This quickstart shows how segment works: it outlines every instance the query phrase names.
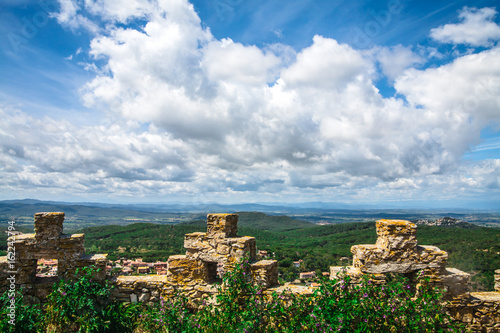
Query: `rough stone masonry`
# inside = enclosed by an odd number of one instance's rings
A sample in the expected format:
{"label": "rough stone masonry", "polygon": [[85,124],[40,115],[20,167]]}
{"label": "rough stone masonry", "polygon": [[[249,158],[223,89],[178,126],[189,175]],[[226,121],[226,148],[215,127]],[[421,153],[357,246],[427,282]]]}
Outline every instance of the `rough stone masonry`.
{"label": "rough stone masonry", "polygon": [[373,284],[384,284],[386,274],[395,273],[405,274],[416,287],[424,278],[428,278],[431,284],[442,289],[444,293],[444,298],[447,302],[447,309],[453,318],[466,324],[468,329],[474,332],[500,332],[500,295],[498,284],[500,270],[496,271],[496,286],[494,292],[469,292],[469,285],[470,275],[457,269],[446,267],[448,257],[447,253],[434,246],[419,246],[416,238],[417,226],[409,221],[399,220],[376,220],[377,239],[376,244],[352,246],[351,251],[353,255],[353,267],[331,267],[330,278],[335,278],[339,272],[344,271],[351,277],[351,283],[355,284],[360,283],[362,275],[368,275]]}
{"label": "rough stone masonry", "polygon": [[[405,274],[417,287],[423,277],[428,277],[431,283],[445,291],[448,312],[457,320],[467,324],[467,328],[473,332],[500,333],[500,270],[495,271],[495,292],[469,292],[469,274],[446,266],[448,254],[436,247],[418,245],[416,236],[417,228],[415,224],[401,220],[378,220],[376,224],[378,238],[375,244],[352,246],[353,266],[345,267],[331,267],[330,279],[342,270],[352,277],[351,284],[360,283],[362,276],[367,275],[374,284],[386,284],[386,274],[395,273]],[[250,276],[253,282],[262,286],[265,293],[286,291],[293,294],[312,295],[312,288],[290,284],[278,285],[278,266],[275,260],[256,261],[256,239],[252,237],[237,235],[238,214],[207,214],[207,232],[198,232],[185,235],[184,244],[187,253],[168,257],[167,275],[129,276],[120,276],[109,281],[115,285],[111,297],[122,302],[156,302],[165,297],[173,297],[180,293],[192,299],[213,295],[216,291],[214,283],[218,281],[217,267],[222,266],[225,271],[231,270],[241,258],[248,258],[251,262]],[[15,282],[18,287],[23,287],[28,302],[34,303],[43,302],[48,293],[54,280],[63,277],[76,278],[76,268],[93,265],[102,268],[96,279],[105,280],[106,255],[84,255],[84,234],[63,235],[64,213],[36,213],[35,218],[35,234],[25,234],[8,238],[15,244]],[[36,278],[37,259],[57,259],[59,264],[58,276],[54,278]],[[9,283],[8,278],[11,271],[7,257],[0,257],[0,290],[5,292]]]}
{"label": "rough stone masonry", "polygon": [[[93,265],[101,270],[94,275],[97,280],[105,280],[106,255],[85,255],[84,250],[84,234],[63,235],[63,229],[64,213],[57,212],[53,213],[36,213],[34,218],[35,234],[23,234],[9,237],[7,242],[12,242],[15,253],[13,270],[7,257],[0,257],[0,281],[5,281],[4,276],[10,271],[14,271],[16,290],[24,289],[28,302],[37,303],[42,302],[51,291],[52,285],[60,277],[71,279],[77,278],[76,273],[77,268]],[[38,259],[58,259],[58,268],[57,277],[37,278],[36,273]],[[6,285],[0,284],[0,291],[5,291]]]}

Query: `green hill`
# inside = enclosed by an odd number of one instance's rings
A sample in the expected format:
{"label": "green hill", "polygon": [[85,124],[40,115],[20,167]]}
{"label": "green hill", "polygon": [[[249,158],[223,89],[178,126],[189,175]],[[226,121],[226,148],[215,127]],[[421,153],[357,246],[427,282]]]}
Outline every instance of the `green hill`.
{"label": "green hill", "polygon": [[[280,272],[285,280],[291,280],[297,277],[299,269],[292,265],[293,261],[302,260],[300,271],[328,271],[329,266],[341,264],[340,258],[345,257],[352,258],[350,249],[353,244],[374,244],[376,240],[375,224],[371,222],[355,223],[319,226],[306,222],[294,220],[283,216],[271,216],[260,213],[240,213],[239,234],[256,237],[258,249],[274,253],[274,259],[278,260]],[[138,223],[125,226],[107,226],[87,228],[79,231],[86,234],[86,248],[91,253],[108,253],[111,259],[142,257],[146,261],[166,260],[170,255],[186,253],[183,247],[183,238],[186,233],[206,230],[205,220],[196,220],[191,222],[174,225],[164,225],[148,223]],[[500,229],[479,227],[472,229],[419,226],[417,236],[419,244],[437,246],[449,253],[448,265],[472,273],[473,290],[493,290],[493,271],[500,268]],[[302,224],[307,227],[299,228]]]}
{"label": "green hill", "polygon": [[[377,238],[374,222],[351,223],[321,226],[283,216],[275,216],[252,212],[239,212],[239,235],[256,236],[258,249],[274,253],[274,259],[278,260],[280,272],[285,280],[291,280],[297,277],[299,269],[292,265],[293,261],[302,260],[300,271],[309,271],[313,270],[328,271],[330,265],[339,265],[342,257],[352,258],[350,249],[353,244],[374,244]],[[88,253],[108,253],[110,259],[142,257],[146,261],[166,260],[170,255],[186,253],[183,247],[183,240],[186,233],[206,230],[206,220],[199,218],[190,222],[177,224],[134,223],[127,225],[107,225],[85,228],[78,231],[86,234],[86,247]],[[463,270],[472,274],[473,288],[477,290],[493,290],[493,271],[500,268],[500,229],[479,227],[471,229],[429,226],[418,226],[417,236],[419,244],[437,246],[449,253],[448,266]],[[6,247],[6,234],[0,234],[0,255],[5,255]],[[16,226],[16,230],[28,231]]]}
{"label": "green hill", "polygon": [[[239,216],[238,225],[239,229],[244,228],[250,228],[260,230],[271,231],[275,232],[280,231],[287,231],[314,227],[317,225],[310,222],[294,219],[290,217],[281,215],[269,215],[259,212],[236,212]],[[206,219],[199,219],[183,223],[185,225],[194,225],[206,227]]]}

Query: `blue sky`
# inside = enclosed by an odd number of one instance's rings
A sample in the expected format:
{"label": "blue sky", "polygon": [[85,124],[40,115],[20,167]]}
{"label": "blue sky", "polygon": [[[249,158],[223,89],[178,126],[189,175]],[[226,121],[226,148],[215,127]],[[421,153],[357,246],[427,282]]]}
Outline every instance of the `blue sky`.
{"label": "blue sky", "polygon": [[496,1],[298,1],[222,0],[210,1],[156,0],[94,0],[26,1],[0,0],[0,199],[30,198],[73,201],[227,203],[254,202],[310,202],[316,201],[411,207],[443,207],[500,208],[500,20]]}

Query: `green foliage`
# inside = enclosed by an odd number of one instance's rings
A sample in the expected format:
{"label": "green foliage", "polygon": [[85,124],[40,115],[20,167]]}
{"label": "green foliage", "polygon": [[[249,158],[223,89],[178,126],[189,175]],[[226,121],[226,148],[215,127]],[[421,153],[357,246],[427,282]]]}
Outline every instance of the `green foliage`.
{"label": "green foliage", "polygon": [[21,295],[16,295],[16,326],[7,326],[6,306],[10,301],[5,293],[1,298],[3,315],[0,324],[1,332],[137,332],[283,332],[445,332],[459,332],[462,328],[452,323],[445,313],[439,291],[430,287],[424,280],[416,295],[405,277],[395,276],[382,286],[373,286],[368,277],[356,285],[351,285],[348,275],[341,274],[333,280],[323,280],[319,289],[311,296],[294,295],[286,292],[269,295],[264,293],[260,286],[252,285],[249,275],[250,265],[246,259],[224,276],[222,283],[217,286],[216,296],[212,299],[203,299],[194,304],[180,295],[156,305],[106,303],[110,291],[108,286],[92,281],[92,269],[85,269],[78,281],[68,282],[62,281],[54,285],[43,314],[37,306],[29,307],[23,306]]}
{"label": "green foliage", "polygon": [[220,332],[224,331],[235,332],[251,332],[258,331],[264,324],[264,298],[260,287],[252,285],[250,273],[250,265],[247,259],[240,264],[236,264],[233,270],[224,275],[222,284],[217,286],[217,293],[215,303],[208,306],[203,307],[199,314],[198,323],[203,332]]}
{"label": "green foliage", "polygon": [[189,309],[188,300],[184,297],[179,295],[171,299],[165,300],[162,299],[158,305],[143,307],[143,312],[140,314],[139,331],[144,332],[191,332],[197,327],[193,323],[195,317]]}
{"label": "green foliage", "polygon": [[379,286],[374,286],[366,275],[361,284],[349,287],[350,277],[340,274],[334,281],[324,281],[316,296],[317,300],[312,311],[312,315],[317,321],[315,325],[326,330],[331,330],[349,332],[373,332],[377,331],[390,332],[427,332],[458,331],[459,327],[449,323],[450,318],[446,316],[441,300],[441,293],[436,289],[431,288],[425,280],[418,292],[418,297],[416,298],[407,278],[396,275],[389,283]]}
{"label": "green foliage", "polygon": [[62,280],[54,284],[52,293],[48,296],[47,301],[45,317],[46,324],[49,330],[53,332],[63,332],[67,330],[78,330],[78,332],[99,332],[108,328],[110,322],[107,317],[110,313],[105,309],[110,293],[110,289],[106,283],[102,283],[95,281],[92,277],[94,269],[86,266],[85,268],[77,270],[77,274],[81,274],[81,276],[76,282],[69,282]]}
{"label": "green foliage", "polygon": [[38,332],[42,326],[41,322],[43,317],[40,307],[36,305],[30,306],[24,305],[24,303],[22,291],[17,292],[5,291],[0,297],[0,332],[11,333],[23,333]]}
{"label": "green foliage", "polygon": [[324,280],[313,296],[299,296],[288,293],[264,295],[260,287],[252,285],[248,277],[249,263],[244,261],[224,277],[223,283],[216,288],[218,292],[214,302],[208,303],[204,300],[199,311],[188,311],[186,299],[179,298],[151,309],[144,315],[142,327],[149,331],[162,332],[291,332],[424,332],[459,332],[463,328],[452,323],[444,311],[440,292],[424,282],[418,291],[417,297],[405,277],[396,276],[383,286],[374,286],[367,277],[359,285],[349,286],[350,278],[342,274],[333,280]]}
{"label": "green foliage", "polygon": [[[257,237],[259,249],[275,254],[274,259],[278,260],[280,272],[285,281],[291,281],[298,277],[298,273],[290,265],[290,261],[303,260],[300,271],[328,271],[329,266],[342,264],[339,258],[352,256],[350,251],[351,245],[375,243],[377,235],[374,222],[337,224],[294,229],[302,224],[286,227],[286,221],[282,217],[265,215],[261,213],[240,213],[239,234]],[[106,226],[81,230],[86,234],[87,253],[108,253],[110,259],[142,257],[146,261],[166,260],[168,256],[185,252],[183,241],[185,233],[206,230],[206,223],[202,221],[191,223],[183,223],[176,225],[163,225],[147,223],[139,223],[126,226]],[[437,246],[449,253],[449,266],[457,268],[472,274],[473,290],[493,290],[493,272],[500,267],[500,246],[497,241],[500,236],[500,229],[479,227],[472,229],[442,227],[418,226],[417,236],[419,244]]]}

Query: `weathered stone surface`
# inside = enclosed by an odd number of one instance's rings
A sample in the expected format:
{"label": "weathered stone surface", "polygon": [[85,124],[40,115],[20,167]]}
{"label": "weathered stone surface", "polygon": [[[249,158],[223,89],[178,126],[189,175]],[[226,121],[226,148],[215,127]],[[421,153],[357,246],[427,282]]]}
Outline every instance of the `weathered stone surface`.
{"label": "weathered stone surface", "polygon": [[48,213],[35,213],[35,236],[37,241],[37,245],[39,248],[46,247],[52,247],[56,246],[59,238],[62,234],[63,230],[63,223],[65,214],[61,212],[52,212]]}
{"label": "weathered stone surface", "polygon": [[495,291],[500,292],[500,269],[499,269],[495,271],[495,275],[494,276],[495,280],[494,289]]}
{"label": "weathered stone surface", "polygon": [[402,250],[414,250],[417,245],[416,233],[417,227],[415,224],[408,221],[400,220],[387,220],[384,219],[376,221],[376,228],[378,237],[376,244],[379,248],[389,250],[387,251]]}
{"label": "weathered stone surface", "polygon": [[469,290],[470,274],[467,273],[455,268],[435,269],[430,268],[419,271],[418,276],[418,280],[412,282],[416,283],[417,287],[425,280],[433,286],[441,288],[444,300],[450,300],[457,301],[461,299],[468,299],[470,295]]}
{"label": "weathered stone surface", "polygon": [[20,235],[12,236],[7,239],[7,242],[13,246],[15,250],[14,256],[16,260],[23,259],[36,259],[38,252],[35,247],[36,241],[35,234],[22,234]]}
{"label": "weathered stone surface", "polygon": [[272,288],[270,288],[264,291],[264,294],[270,296],[275,292],[279,295],[283,293],[286,295],[287,294],[310,296],[314,293],[313,289],[309,287],[301,285],[297,285],[289,283],[285,283],[284,285]]}
{"label": "weathered stone surface", "polygon": [[76,258],[72,257],[67,257],[63,259],[59,259],[58,262],[59,275],[66,278],[72,279],[76,279],[84,274],[83,268],[93,266],[97,270],[92,274],[93,279],[97,280],[102,281],[106,279],[106,272],[107,254],[96,254],[94,255],[82,255]]}
{"label": "weathered stone surface", "polygon": [[212,246],[209,243],[209,237],[207,237],[207,233],[203,232],[194,232],[196,233],[185,234],[184,239],[184,248],[185,248],[194,252],[197,251],[201,251],[210,250]]}
{"label": "weathered stone surface", "polygon": [[376,285],[386,284],[386,276],[383,274],[367,274],[363,273],[360,269],[352,266],[330,266],[330,280],[343,280],[343,276],[348,276],[351,284],[355,284],[355,285],[359,284],[363,281],[363,277],[367,275],[368,281],[373,284]]}
{"label": "weathered stone surface", "polygon": [[[84,256],[84,234],[62,235],[64,217],[64,213],[37,213],[34,220],[35,228],[35,234],[22,234],[9,237],[8,241],[16,250],[11,261],[0,260],[0,266],[3,272],[12,272],[15,277],[15,283],[24,289],[27,298],[37,302],[43,301],[51,291],[52,286],[60,277],[71,278],[76,278],[76,270],[80,267],[94,265],[101,269],[93,278],[103,281],[106,277],[106,255]],[[58,277],[36,277],[37,259],[58,259]],[[4,266],[10,270],[5,271]]]}
{"label": "weathered stone surface", "polygon": [[275,260],[261,260],[251,265],[251,272],[253,281],[257,284],[266,288],[273,286],[278,285],[278,262]]}
{"label": "weathered stone surface", "polygon": [[378,238],[376,245],[356,245],[351,248],[353,255],[353,266],[358,268],[364,273],[376,274],[391,273],[406,273],[429,268],[444,269],[448,257],[447,253],[434,246],[417,246],[417,242],[415,237],[416,231],[416,225],[410,222],[398,220],[393,221],[387,220],[378,220],[377,225]]}
{"label": "weathered stone surface", "polygon": [[0,268],[1,266],[3,272],[0,276],[2,277],[2,282],[6,282],[5,278],[13,276],[15,277],[13,281],[17,285],[34,283],[36,276],[37,259],[28,259],[12,261],[7,260],[7,257],[1,257],[0,262]]}
{"label": "weathered stone surface", "polygon": [[207,233],[210,235],[224,237],[236,237],[237,233],[238,214],[207,214]]}
{"label": "weathered stone surface", "polygon": [[[330,279],[349,277],[350,286],[359,285],[367,275],[369,283],[374,285],[387,283],[385,273],[405,273],[417,287],[423,278],[434,286],[442,288],[448,301],[447,309],[453,318],[467,324],[467,328],[474,332],[500,332],[500,292],[480,293],[468,293],[469,274],[453,268],[446,268],[447,253],[434,246],[418,246],[416,239],[416,226],[408,221],[378,220],[377,225],[377,244],[352,246],[353,266],[343,267],[330,267]],[[116,286],[111,292],[111,298],[125,302],[142,302],[153,303],[164,297],[173,297],[180,294],[192,300],[206,299],[217,292],[213,283],[221,272],[229,270],[241,259],[247,257],[253,262],[256,256],[256,243],[254,237],[237,237],[237,214],[209,214],[207,218],[207,232],[187,234],[184,243],[187,255],[170,256],[166,275],[132,276],[121,276],[110,281]],[[25,292],[26,299],[33,303],[43,301],[51,290],[51,286],[62,276],[75,277],[78,268],[94,265],[102,269],[95,278],[105,280],[106,255],[84,255],[84,235],[62,235],[63,213],[42,213],[35,216],[36,233],[16,236],[9,238],[17,250],[12,259],[15,265],[16,287],[22,287]],[[291,294],[311,296],[315,288],[290,284],[278,287],[277,261],[263,260],[251,264],[247,277],[264,289],[263,294],[269,296],[274,292],[284,293],[283,301],[288,303]],[[36,278],[37,259],[58,259],[59,276],[52,278]],[[0,278],[5,282],[0,285],[0,291],[5,291],[11,262],[5,257],[0,257]],[[495,289],[500,290],[500,269],[495,274]],[[339,283],[346,283],[346,279],[339,279]]]}
{"label": "weathered stone surface", "polygon": [[175,255],[168,258],[167,278],[170,282],[178,284],[186,284],[200,280],[197,282],[207,282],[211,280],[207,263],[203,261],[191,259],[186,257],[186,255]]}
{"label": "weathered stone surface", "polygon": [[207,233],[193,233],[185,235],[184,246],[187,249],[186,256],[191,259],[200,260],[216,263],[226,263],[229,261],[233,262],[248,256],[253,261],[256,257],[256,242],[254,237],[250,237],[220,238],[214,237]]}
{"label": "weathered stone surface", "polygon": [[447,310],[454,319],[467,324],[467,329],[473,332],[500,332],[500,293],[496,292],[475,292],[470,293],[470,297],[459,302],[452,302],[447,306]]}

